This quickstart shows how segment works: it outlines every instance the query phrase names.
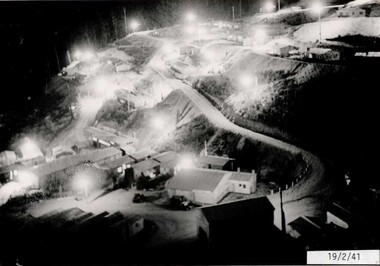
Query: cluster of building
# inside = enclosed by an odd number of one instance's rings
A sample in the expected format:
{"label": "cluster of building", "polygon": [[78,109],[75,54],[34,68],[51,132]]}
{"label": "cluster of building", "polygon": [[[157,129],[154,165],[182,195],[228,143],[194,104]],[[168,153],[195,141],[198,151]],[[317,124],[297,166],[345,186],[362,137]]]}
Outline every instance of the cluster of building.
{"label": "cluster of building", "polygon": [[[304,250],[341,249],[356,249],[369,244],[373,246],[377,229],[371,229],[374,224],[377,224],[378,220],[378,215],[376,219],[376,214],[371,216],[371,219],[363,219],[363,216],[349,209],[341,203],[333,202],[328,206],[324,221],[320,218],[304,216],[298,218],[288,224],[290,227],[289,235],[295,239]],[[372,225],[369,221],[373,220]]]}
{"label": "cluster of building", "polygon": [[[10,234],[2,234],[2,240],[9,244],[17,244],[19,252],[25,247],[27,252],[30,250],[37,251],[34,247],[42,248],[48,253],[58,251],[60,255],[64,254],[62,248],[69,255],[76,250],[82,252],[94,252],[106,246],[108,251],[114,250],[120,247],[126,248],[136,244],[137,240],[145,230],[144,218],[137,215],[126,216],[119,212],[110,213],[104,212],[97,214],[90,212],[86,212],[79,208],[71,208],[66,210],[60,209],[51,211],[39,217],[35,217],[29,214],[21,214],[16,217],[8,216],[2,218],[1,230],[15,231]],[[17,234],[17,238],[13,237]]]}

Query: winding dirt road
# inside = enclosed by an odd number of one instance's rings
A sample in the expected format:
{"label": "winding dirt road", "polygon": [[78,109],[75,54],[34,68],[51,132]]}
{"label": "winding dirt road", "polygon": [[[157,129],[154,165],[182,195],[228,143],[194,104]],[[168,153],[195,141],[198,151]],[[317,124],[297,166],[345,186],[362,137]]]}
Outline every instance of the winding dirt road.
{"label": "winding dirt road", "polygon": [[[247,129],[239,126],[233,123],[229,120],[203,96],[187,84],[173,76],[164,64],[148,64],[148,66],[156,71],[172,88],[181,90],[208,119],[215,126],[256,141],[262,142],[268,145],[290,152],[295,155],[300,154],[308,166],[307,175],[294,186],[283,192],[283,199],[286,224],[296,219],[301,216],[318,216],[322,214],[324,201],[330,196],[332,191],[330,181],[326,180],[325,167],[321,160],[316,156],[309,152],[291,144],[285,142]],[[268,197],[275,207],[275,225],[281,229],[280,193],[276,193]],[[155,62],[163,60],[164,56],[162,52],[158,51],[150,62]]]}

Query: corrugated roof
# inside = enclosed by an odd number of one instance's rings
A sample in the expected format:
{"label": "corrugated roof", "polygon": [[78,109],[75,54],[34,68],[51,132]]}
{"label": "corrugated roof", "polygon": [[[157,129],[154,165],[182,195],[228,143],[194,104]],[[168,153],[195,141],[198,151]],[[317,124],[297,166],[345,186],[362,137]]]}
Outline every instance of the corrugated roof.
{"label": "corrugated roof", "polygon": [[144,149],[146,150],[142,150],[138,152],[131,154],[130,156],[136,160],[141,160],[145,159],[150,156],[152,156],[158,153],[154,150],[150,149]]}
{"label": "corrugated roof", "polygon": [[259,197],[261,198],[256,198],[245,200],[238,201],[222,204],[205,207],[200,207],[200,212],[204,215],[208,222],[222,221],[229,219],[240,218],[250,216],[253,214],[260,214],[260,212],[271,210],[269,211],[273,211],[275,209],[268,199],[267,197]]}
{"label": "corrugated roof", "polygon": [[227,157],[223,157],[217,156],[206,155],[201,157],[197,160],[197,164],[207,164],[214,165],[223,166],[229,162],[230,160],[234,160],[232,159]]}
{"label": "corrugated roof", "polygon": [[91,127],[86,130],[91,136],[92,136],[101,140],[103,140],[109,142],[111,141],[120,145],[122,145],[130,143],[136,141],[132,138],[124,135],[117,135],[95,127]]}
{"label": "corrugated roof", "polygon": [[69,156],[54,160],[45,164],[40,165],[33,169],[32,168],[32,173],[39,177],[45,176],[53,173],[58,172],[73,166],[80,164],[82,160],[82,156],[74,155],[73,156]]}
{"label": "corrugated roof", "polygon": [[177,164],[177,155],[176,153],[172,151],[168,151],[154,156],[152,158],[160,162],[160,165],[165,168],[175,168],[175,167]]}
{"label": "corrugated roof", "polygon": [[162,163],[163,162],[167,162],[173,160],[177,159],[176,158],[176,153],[173,151],[168,151],[166,152],[165,152],[152,156],[152,158],[157,160]]}
{"label": "corrugated roof", "polygon": [[114,169],[123,165],[124,164],[131,164],[135,162],[135,160],[128,155],[122,157],[107,163],[100,165],[107,168]]}
{"label": "corrugated roof", "polygon": [[189,169],[184,169],[181,171],[170,180],[167,186],[168,189],[176,189],[188,191],[196,190],[209,191],[214,191],[221,181],[226,174],[230,174],[231,172],[210,169],[193,168]]}
{"label": "corrugated roof", "polygon": [[329,212],[349,224],[355,221],[355,219],[354,214],[350,211],[344,208],[336,203],[332,203],[328,208],[328,212]]}
{"label": "corrugated roof", "polygon": [[80,155],[76,155],[64,157],[38,166],[31,171],[39,177],[48,175],[77,165],[88,161],[94,163],[95,163],[109,157],[116,155],[121,155],[121,151],[113,147],[107,148],[93,151],[86,154]]}
{"label": "corrugated roof", "polygon": [[237,172],[233,172],[231,175],[230,179],[228,180],[237,181],[247,181],[247,182],[251,180],[253,178],[253,174],[251,173]]}
{"label": "corrugated roof", "polygon": [[132,166],[133,169],[135,174],[139,174],[148,170],[150,170],[154,168],[155,167],[160,165],[160,163],[156,161],[151,159],[147,159],[147,160],[142,161]]}
{"label": "corrugated roof", "polygon": [[108,148],[96,150],[94,151],[83,155],[85,161],[97,162],[106,158],[116,155],[120,155],[122,154],[121,150],[118,149],[113,147],[108,147]]}
{"label": "corrugated roof", "polygon": [[300,235],[305,236],[313,234],[320,234],[321,232],[321,227],[319,223],[314,219],[311,217],[306,217],[302,216],[287,224],[290,226],[300,234]]}

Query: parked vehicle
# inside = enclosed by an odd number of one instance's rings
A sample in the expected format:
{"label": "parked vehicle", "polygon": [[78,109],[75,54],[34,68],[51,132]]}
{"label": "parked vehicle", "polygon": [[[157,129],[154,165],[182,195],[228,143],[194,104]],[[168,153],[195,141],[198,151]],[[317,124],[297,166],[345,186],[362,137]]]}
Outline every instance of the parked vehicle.
{"label": "parked vehicle", "polygon": [[193,206],[190,201],[189,201],[183,196],[174,196],[170,198],[170,205],[176,209],[181,210],[189,210],[193,208]]}
{"label": "parked vehicle", "polygon": [[140,193],[136,193],[133,198],[133,203],[141,203],[146,201],[146,198],[144,194]]}

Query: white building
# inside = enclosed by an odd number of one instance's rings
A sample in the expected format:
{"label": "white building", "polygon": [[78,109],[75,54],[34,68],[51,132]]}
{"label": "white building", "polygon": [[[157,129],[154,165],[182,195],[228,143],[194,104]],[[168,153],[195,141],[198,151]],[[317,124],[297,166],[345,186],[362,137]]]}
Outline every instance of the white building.
{"label": "white building", "polygon": [[337,11],[338,17],[365,17],[366,15],[366,11],[363,9],[356,7],[352,7],[348,8],[344,8],[340,9]]}
{"label": "white building", "polygon": [[249,194],[256,190],[256,174],[226,171],[210,169],[192,168],[188,169],[183,169],[168,182],[166,187],[169,195],[169,197],[176,196],[183,196],[188,200],[197,204],[203,205],[204,204],[216,204],[225,196],[230,192]]}
{"label": "white building", "polygon": [[257,176],[255,172],[253,170],[252,174],[239,172],[235,173],[230,177],[229,182],[230,189],[228,190],[231,192],[239,193],[244,194],[250,194],[256,191],[257,183]]}
{"label": "white building", "polygon": [[0,153],[0,166],[5,166],[13,164],[17,161],[17,157],[15,153],[16,152],[10,151],[4,151]]}

